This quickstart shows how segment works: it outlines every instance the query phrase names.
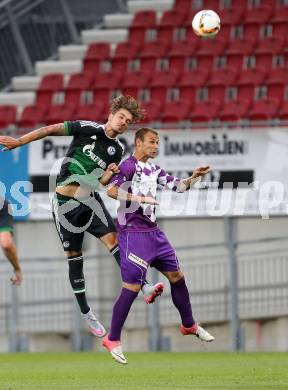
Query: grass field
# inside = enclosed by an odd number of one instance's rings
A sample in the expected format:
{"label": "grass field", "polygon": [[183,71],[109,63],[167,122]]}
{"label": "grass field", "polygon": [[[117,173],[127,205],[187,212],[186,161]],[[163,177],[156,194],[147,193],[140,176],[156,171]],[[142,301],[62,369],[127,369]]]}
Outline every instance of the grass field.
{"label": "grass field", "polygon": [[148,390],[152,389],[159,390],[166,389],[225,390],[239,389],[246,390],[262,390],[267,389],[288,390],[288,353],[127,353],[128,365],[122,366],[113,361],[108,353],[62,353],[52,354],[20,353],[18,354],[0,354],[0,390],[7,390],[30,389],[69,390],[103,389]]}

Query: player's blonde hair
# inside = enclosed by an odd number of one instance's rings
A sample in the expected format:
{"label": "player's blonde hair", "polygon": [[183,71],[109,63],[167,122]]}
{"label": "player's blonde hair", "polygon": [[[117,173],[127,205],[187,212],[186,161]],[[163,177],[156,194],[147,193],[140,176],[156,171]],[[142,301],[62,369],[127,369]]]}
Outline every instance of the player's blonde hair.
{"label": "player's blonde hair", "polygon": [[132,96],[126,95],[121,95],[116,98],[115,98],[111,101],[110,110],[112,114],[114,114],[121,109],[125,109],[131,113],[132,117],[133,117],[132,122],[135,123],[145,118],[146,114],[145,110],[141,107],[137,101]]}

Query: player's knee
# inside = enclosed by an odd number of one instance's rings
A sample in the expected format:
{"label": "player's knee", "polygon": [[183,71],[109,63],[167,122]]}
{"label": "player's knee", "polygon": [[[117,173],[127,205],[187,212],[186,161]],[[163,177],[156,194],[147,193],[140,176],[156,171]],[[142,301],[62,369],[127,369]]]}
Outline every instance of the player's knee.
{"label": "player's knee", "polygon": [[123,282],[123,287],[131,291],[137,292],[137,293],[139,292],[141,288],[141,284],[134,284]]}
{"label": "player's knee", "polygon": [[182,272],[179,270],[180,271],[168,272],[166,276],[168,277],[170,283],[172,283],[172,284],[177,282],[184,276]]}

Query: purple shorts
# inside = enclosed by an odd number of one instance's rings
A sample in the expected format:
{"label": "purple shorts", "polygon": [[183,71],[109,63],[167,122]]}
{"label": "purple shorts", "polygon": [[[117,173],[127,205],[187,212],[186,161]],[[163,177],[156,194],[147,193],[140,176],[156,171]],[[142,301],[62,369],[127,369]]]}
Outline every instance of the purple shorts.
{"label": "purple shorts", "polygon": [[134,284],[142,284],[146,277],[147,270],[149,266],[155,267],[157,270],[166,272],[171,271],[171,272],[179,270],[179,265],[175,250],[171,245],[163,232],[159,228],[145,232],[129,231],[123,231],[119,233],[118,237],[121,260],[121,270],[122,280],[127,283]]}

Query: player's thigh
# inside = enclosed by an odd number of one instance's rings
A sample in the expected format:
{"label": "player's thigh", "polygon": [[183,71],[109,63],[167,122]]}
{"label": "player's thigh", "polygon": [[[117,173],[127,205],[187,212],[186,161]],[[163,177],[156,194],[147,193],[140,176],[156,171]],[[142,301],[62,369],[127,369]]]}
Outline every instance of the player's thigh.
{"label": "player's thigh", "polygon": [[110,249],[117,243],[116,238],[116,228],[113,220],[110,214],[106,208],[104,203],[99,194],[96,194],[94,203],[93,208],[90,209],[91,213],[91,217],[89,227],[88,225],[87,231],[94,236],[101,239],[106,246]]}
{"label": "player's thigh", "polygon": [[4,231],[0,232],[0,244],[1,248],[5,250],[10,248],[13,244],[13,237],[11,232],[9,231]]}
{"label": "player's thigh", "polygon": [[146,278],[147,269],[152,261],[155,251],[155,245],[152,232],[129,232],[125,231],[119,233],[118,237],[118,241],[120,253],[121,261],[121,273],[123,282],[134,284],[142,284]]}
{"label": "player's thigh", "polygon": [[167,272],[178,272],[180,269],[178,258],[175,250],[168,240],[165,234],[159,229],[155,232],[156,248],[156,257],[150,265],[154,267],[162,273]]}

